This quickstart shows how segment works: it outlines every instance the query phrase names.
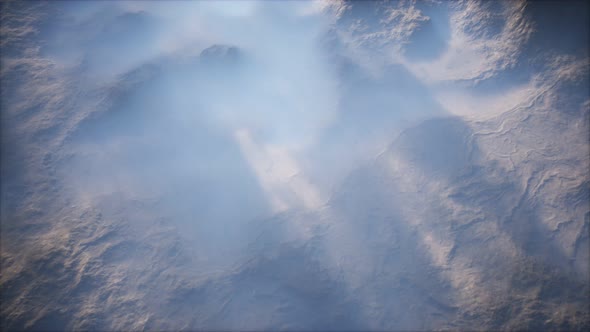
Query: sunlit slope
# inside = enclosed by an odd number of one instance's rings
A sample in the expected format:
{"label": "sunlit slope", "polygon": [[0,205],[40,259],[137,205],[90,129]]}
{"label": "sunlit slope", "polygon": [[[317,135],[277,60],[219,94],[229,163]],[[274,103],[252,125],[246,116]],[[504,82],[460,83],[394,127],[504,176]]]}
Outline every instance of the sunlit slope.
{"label": "sunlit slope", "polygon": [[[458,118],[434,119],[405,131],[374,163],[353,173],[333,197],[329,204],[349,217],[349,225],[372,251],[370,257],[388,258],[374,263],[375,273],[366,287],[366,293],[389,287],[393,293],[381,296],[379,300],[390,305],[381,307],[380,318],[387,329],[432,329],[432,325],[404,325],[402,320],[411,314],[428,316],[433,323],[442,316],[446,327],[472,329],[580,329],[588,324],[587,304],[589,187],[584,171],[588,168],[587,155],[578,153],[588,148],[584,135],[588,129],[588,104],[578,104],[572,112],[547,112],[542,103],[551,103],[551,94],[544,94],[532,105],[511,111],[493,120],[482,122],[466,122]],[[559,140],[551,135],[572,135],[568,146],[555,147]],[[404,280],[413,280],[413,287],[393,287]],[[399,307],[409,303],[410,310],[399,311]],[[500,153],[499,148],[506,149],[505,155]]]}

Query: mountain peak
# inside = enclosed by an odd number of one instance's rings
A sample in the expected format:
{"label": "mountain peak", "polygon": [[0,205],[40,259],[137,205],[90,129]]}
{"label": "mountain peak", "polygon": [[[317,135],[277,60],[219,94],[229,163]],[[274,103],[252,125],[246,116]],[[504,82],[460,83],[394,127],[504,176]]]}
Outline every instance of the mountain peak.
{"label": "mountain peak", "polygon": [[230,45],[214,44],[201,52],[199,57],[201,61],[206,63],[227,64],[236,64],[242,57],[242,53],[238,47]]}

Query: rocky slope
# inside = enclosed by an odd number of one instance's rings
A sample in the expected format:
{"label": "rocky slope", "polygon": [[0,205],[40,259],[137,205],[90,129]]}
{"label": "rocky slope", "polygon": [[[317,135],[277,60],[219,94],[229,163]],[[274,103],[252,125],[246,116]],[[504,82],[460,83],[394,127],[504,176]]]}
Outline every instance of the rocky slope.
{"label": "rocky slope", "polygon": [[[271,135],[261,130],[249,136],[234,135],[219,127],[208,111],[171,113],[166,102],[172,99],[187,109],[199,109],[198,101],[216,97],[209,85],[221,85],[239,95],[239,85],[231,86],[221,74],[219,81],[198,80],[208,70],[239,70],[246,52],[232,46],[215,45],[196,56],[162,56],[125,71],[114,79],[94,82],[92,57],[70,68],[48,58],[46,44],[57,8],[45,3],[2,3],[0,315],[2,330],[177,330],[221,329],[228,330],[586,330],[590,324],[589,300],[590,150],[589,71],[587,57],[551,56],[536,74],[525,98],[515,106],[487,116],[456,116],[442,105],[410,64],[384,64],[384,78],[367,74],[359,56],[343,51],[352,44],[385,50],[393,40],[409,47],[398,51],[425,61],[445,52],[448,35],[442,34],[435,50],[422,48],[429,35],[445,27],[444,13],[463,17],[461,28],[482,38],[493,38],[508,49],[528,38],[528,24],[520,24],[525,7],[506,7],[511,19],[485,14],[478,3],[457,3],[441,13],[430,2],[418,3],[420,12],[393,6],[386,24],[388,35],[378,25],[353,31],[350,43],[339,43],[338,63],[345,93],[341,100],[341,114],[318,140],[317,147],[292,158],[279,148],[254,151],[269,154],[270,165],[262,171],[279,179],[265,183],[244,155],[247,147]],[[468,82],[466,90],[475,95],[491,87],[502,90],[509,80],[493,57],[470,76],[454,72],[457,81]],[[108,14],[122,31],[102,30],[88,22],[85,36],[122,33],[123,40],[152,22],[149,13],[137,12],[133,15]],[[349,18],[371,17],[374,7],[340,11],[340,25]],[[162,89],[171,83],[192,88],[181,95]],[[285,207],[275,209],[268,192],[283,200]],[[483,30],[468,24],[482,18],[490,20]],[[304,177],[330,178],[325,187]],[[429,109],[413,119],[409,115],[423,107]],[[521,26],[520,34],[501,26]],[[304,171],[305,159],[314,175]],[[422,27],[416,34],[404,28]],[[383,45],[383,35],[393,38]]]}

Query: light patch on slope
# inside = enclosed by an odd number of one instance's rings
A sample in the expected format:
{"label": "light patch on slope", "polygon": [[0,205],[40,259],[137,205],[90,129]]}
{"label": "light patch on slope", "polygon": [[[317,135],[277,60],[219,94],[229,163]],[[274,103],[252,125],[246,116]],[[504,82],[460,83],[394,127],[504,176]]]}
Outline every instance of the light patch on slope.
{"label": "light patch on slope", "polygon": [[252,137],[247,129],[240,129],[233,134],[245,158],[256,173],[258,179],[260,184],[265,191],[274,208],[275,212],[280,212],[294,207],[301,206],[307,209],[314,210],[320,207],[323,203],[319,190],[312,185],[304,176],[300,171],[300,168],[295,159],[291,157],[288,151],[284,148],[280,146],[270,144],[262,145],[257,144]]}
{"label": "light patch on slope", "polygon": [[[256,174],[260,184],[264,190],[276,213],[299,208],[316,213],[315,217],[291,219],[288,227],[298,237],[308,241],[316,232],[318,227],[326,227],[331,230],[324,235],[326,256],[322,258],[336,280],[342,277],[347,286],[351,291],[363,287],[373,271],[374,263],[366,246],[362,244],[347,218],[329,206],[325,205],[325,200],[320,190],[310,182],[302,172],[297,162],[283,146],[257,144],[247,129],[242,129],[235,132],[234,136],[244,156]],[[376,295],[368,292],[362,296],[372,297]],[[368,311],[362,314],[368,315]]]}
{"label": "light patch on slope", "polygon": [[463,117],[469,120],[483,120],[498,116],[503,113],[524,104],[529,103],[537,94],[538,89],[535,87],[533,81],[510,89],[501,94],[485,95],[477,96],[466,91],[458,89],[440,89],[435,92],[435,98],[448,112],[454,115]]}

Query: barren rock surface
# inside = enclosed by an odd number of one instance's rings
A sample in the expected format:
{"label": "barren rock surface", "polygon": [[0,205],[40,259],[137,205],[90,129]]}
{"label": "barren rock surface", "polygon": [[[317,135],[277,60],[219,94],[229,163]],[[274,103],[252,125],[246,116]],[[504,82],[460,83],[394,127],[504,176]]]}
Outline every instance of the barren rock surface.
{"label": "barren rock surface", "polygon": [[[553,6],[522,2],[418,2],[246,3],[219,2],[177,3],[163,9],[160,3],[55,3],[10,1],[1,4],[1,203],[0,319],[2,330],[586,330],[590,325],[590,114],[588,41],[575,38],[551,42],[551,24],[567,33],[589,23],[587,14],[572,15],[571,25],[549,15]],[[589,5],[572,1],[563,12],[582,12]]]}

